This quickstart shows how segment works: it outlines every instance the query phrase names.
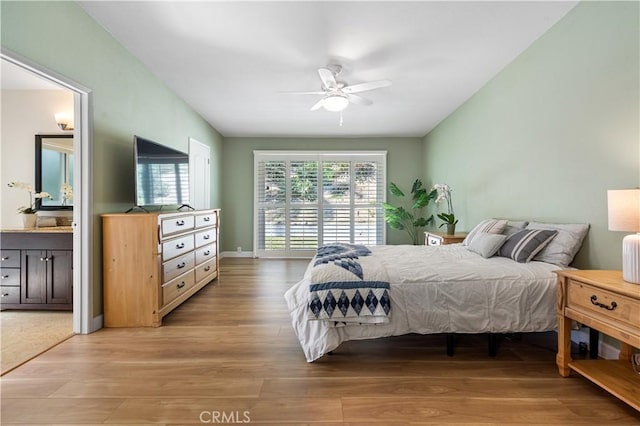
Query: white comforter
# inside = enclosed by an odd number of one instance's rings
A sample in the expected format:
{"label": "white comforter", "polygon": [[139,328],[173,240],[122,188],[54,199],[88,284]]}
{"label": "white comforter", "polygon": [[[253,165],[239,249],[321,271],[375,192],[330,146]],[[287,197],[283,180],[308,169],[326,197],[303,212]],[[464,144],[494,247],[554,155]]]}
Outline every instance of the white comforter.
{"label": "white comforter", "polygon": [[308,321],[308,311],[310,266],[302,279],[285,293],[294,328],[308,362],[312,362],[338,347],[344,340],[369,339],[411,333],[427,334],[436,333],[492,333],[549,331],[556,327],[556,275],[552,273],[558,266],[540,262],[518,263],[508,258],[494,257],[487,259],[467,250],[465,246],[457,244],[441,246],[376,246],[368,247],[386,268],[390,280],[391,320],[390,324],[366,325],[351,325],[339,328],[331,327],[323,321]]}

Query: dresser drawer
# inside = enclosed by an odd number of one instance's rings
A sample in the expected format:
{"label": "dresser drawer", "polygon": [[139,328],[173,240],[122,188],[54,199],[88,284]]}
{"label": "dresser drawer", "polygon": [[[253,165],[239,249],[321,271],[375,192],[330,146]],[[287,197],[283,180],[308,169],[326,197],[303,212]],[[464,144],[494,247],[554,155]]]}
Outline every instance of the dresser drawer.
{"label": "dresser drawer", "polygon": [[199,282],[207,277],[212,275],[217,272],[216,258],[214,258],[200,265],[195,268],[195,274],[196,282]]}
{"label": "dresser drawer", "polygon": [[163,237],[174,234],[191,230],[194,228],[195,220],[194,215],[186,215],[182,216],[178,216],[161,219],[161,233]]}
{"label": "dresser drawer", "polygon": [[179,237],[166,241],[162,243],[162,256],[164,261],[171,259],[184,254],[194,249],[194,236],[191,234],[185,236]]}
{"label": "dresser drawer", "polygon": [[20,287],[14,287],[0,286],[0,304],[10,303],[14,303],[16,304],[20,303]]}
{"label": "dresser drawer", "polygon": [[209,226],[213,226],[217,225],[217,215],[213,212],[206,214],[196,214],[195,217],[195,227],[197,228],[201,228]]}
{"label": "dresser drawer", "polygon": [[20,286],[20,276],[21,270],[17,268],[0,268],[0,286]]}
{"label": "dresser drawer", "polygon": [[638,313],[640,310],[640,305],[637,301],[622,295],[613,293],[604,289],[593,287],[587,284],[577,281],[569,280],[567,290],[567,307],[578,311],[587,312],[601,317],[605,317],[610,320],[617,323],[623,323],[632,327],[638,327]]}
{"label": "dresser drawer", "polygon": [[212,244],[202,247],[196,249],[196,264],[200,264],[216,256],[216,251],[215,244]]}
{"label": "dresser drawer", "polygon": [[193,270],[192,270],[174,279],[167,283],[162,286],[163,300],[163,306],[171,302],[190,288],[195,285],[195,279],[194,281],[195,274]]}
{"label": "dresser drawer", "polygon": [[163,282],[167,282],[176,277],[193,268],[195,264],[195,253],[191,252],[185,255],[175,258],[163,264]]}
{"label": "dresser drawer", "polygon": [[20,250],[0,250],[0,267],[5,268],[3,267],[7,267],[20,268]]}
{"label": "dresser drawer", "polygon": [[217,233],[216,228],[210,228],[203,231],[197,232],[195,235],[195,246],[198,247],[215,242]]}

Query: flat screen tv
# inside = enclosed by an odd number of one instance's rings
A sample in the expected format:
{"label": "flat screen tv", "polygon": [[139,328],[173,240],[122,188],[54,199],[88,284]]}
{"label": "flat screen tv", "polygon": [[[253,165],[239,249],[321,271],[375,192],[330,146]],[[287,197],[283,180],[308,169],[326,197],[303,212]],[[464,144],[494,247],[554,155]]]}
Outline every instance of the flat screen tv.
{"label": "flat screen tv", "polygon": [[138,136],[134,136],[134,149],[136,184],[135,191],[136,205],[141,207],[156,206],[189,205],[189,159],[188,154]]}

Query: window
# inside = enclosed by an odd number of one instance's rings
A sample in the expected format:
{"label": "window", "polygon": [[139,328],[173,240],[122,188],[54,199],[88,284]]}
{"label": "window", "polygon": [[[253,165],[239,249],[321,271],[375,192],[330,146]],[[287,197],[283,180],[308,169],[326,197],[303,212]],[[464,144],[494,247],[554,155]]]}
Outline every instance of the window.
{"label": "window", "polygon": [[386,235],[381,204],[385,200],[386,186],[386,152],[356,152],[254,151],[254,164],[255,201],[254,208],[254,253],[260,257],[311,257],[319,245],[337,241],[375,245],[384,244]]}

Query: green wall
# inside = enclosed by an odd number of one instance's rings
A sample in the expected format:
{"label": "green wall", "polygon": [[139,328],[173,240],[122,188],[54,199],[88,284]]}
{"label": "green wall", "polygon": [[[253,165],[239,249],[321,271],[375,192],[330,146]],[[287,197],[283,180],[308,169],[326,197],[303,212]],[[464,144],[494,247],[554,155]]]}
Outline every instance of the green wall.
{"label": "green wall", "polygon": [[454,208],[460,219],[459,230],[467,230],[484,218],[503,217],[565,223],[578,222],[591,224],[590,233],[574,265],[580,268],[621,269],[621,233],[607,231],[607,189],[632,188],[640,185],[639,78],[639,2],[583,2],[578,5],[459,109],[442,122],[424,138],[423,160],[426,183],[446,182],[453,187]]}
{"label": "green wall", "polygon": [[[333,151],[344,150],[387,150],[387,181],[396,183],[402,187],[409,188],[415,179],[423,175],[419,159],[422,155],[422,142],[420,138],[350,138],[346,139],[334,138],[329,139],[317,138],[225,138],[223,153],[223,176],[224,188],[222,202],[223,208],[221,214],[221,233],[222,251],[235,251],[239,246],[245,251],[253,251],[253,150],[329,150]],[[388,244],[411,243],[406,233],[388,229],[387,238]],[[387,195],[389,202],[394,201]]]}
{"label": "green wall", "polygon": [[211,201],[213,207],[219,207],[221,202],[220,181],[222,136],[170,90],[142,64],[104,30],[74,2],[15,2],[1,1],[1,45],[92,90],[93,98],[93,130],[92,134],[94,183],[92,188],[94,216],[93,222],[94,236],[93,258],[94,266],[94,314],[102,313],[102,245],[100,213],[121,212],[132,206],[134,201],[133,149],[133,135],[138,134],[184,151],[188,151],[188,138],[192,137],[210,146],[212,161]]}

